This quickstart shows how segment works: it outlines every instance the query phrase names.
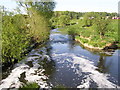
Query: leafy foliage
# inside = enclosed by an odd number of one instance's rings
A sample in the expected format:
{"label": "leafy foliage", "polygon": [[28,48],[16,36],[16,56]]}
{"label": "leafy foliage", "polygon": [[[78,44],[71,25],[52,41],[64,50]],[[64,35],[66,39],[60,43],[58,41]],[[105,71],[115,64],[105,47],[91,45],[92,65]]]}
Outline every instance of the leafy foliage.
{"label": "leafy foliage", "polygon": [[28,89],[31,90],[38,90],[40,87],[37,83],[33,82],[32,83],[28,83],[23,85],[23,86],[18,89],[20,90]]}
{"label": "leafy foliage", "polygon": [[41,42],[45,41],[48,37],[50,28],[48,28],[48,23],[45,17],[43,16],[33,8],[29,8],[29,11],[32,13],[30,18],[27,18],[27,20],[29,23],[29,28],[28,26],[29,30],[29,33],[33,40],[39,43],[40,42]]}
{"label": "leafy foliage", "polygon": [[2,36],[2,62],[10,62],[15,60],[13,59],[17,59],[21,60],[21,52],[22,54],[29,45],[30,38],[27,36],[26,31],[23,27],[25,26],[25,21],[23,16],[21,15],[16,15],[14,16],[3,16],[3,23],[2,27],[3,25]]}
{"label": "leafy foliage", "polygon": [[63,15],[59,17],[59,21],[58,21],[61,26],[65,26],[70,20],[70,17],[66,16],[67,15]]}
{"label": "leafy foliage", "polygon": [[20,61],[23,57],[25,55],[24,52],[25,52],[30,48],[32,47],[34,43],[42,43],[46,40],[48,39],[49,35],[49,22],[48,22],[52,15],[52,11],[55,5],[55,3],[53,2],[22,2],[18,5],[25,7],[27,11],[27,15],[21,14],[20,15],[20,11],[18,12],[19,14],[15,14],[14,12],[10,12],[6,11],[3,7],[3,18],[2,22],[3,26],[2,35],[2,62],[5,63],[11,63],[16,61],[14,60],[16,60]]}
{"label": "leafy foliage", "polygon": [[96,18],[95,22],[96,22],[95,26],[96,24],[96,28],[101,37],[102,38],[103,38],[108,29],[107,30],[108,23],[109,25],[109,20],[107,19],[105,19],[101,17],[100,18]]}
{"label": "leafy foliage", "polygon": [[86,26],[90,26],[94,23],[92,22],[93,20],[92,21],[93,13],[92,12],[88,12],[90,13],[86,13],[84,16],[84,25]]}

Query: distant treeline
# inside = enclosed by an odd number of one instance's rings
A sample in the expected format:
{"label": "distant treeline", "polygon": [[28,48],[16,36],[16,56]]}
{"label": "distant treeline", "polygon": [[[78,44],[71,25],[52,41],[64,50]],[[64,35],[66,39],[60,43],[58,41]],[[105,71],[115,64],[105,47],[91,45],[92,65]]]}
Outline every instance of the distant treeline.
{"label": "distant treeline", "polygon": [[82,18],[88,13],[92,13],[94,15],[99,15],[105,17],[109,16],[107,17],[111,18],[119,15],[117,13],[113,13],[101,12],[79,12],[65,11],[54,11],[53,17],[52,17],[50,21],[52,22],[53,29],[54,28],[62,26],[65,26],[71,24],[75,24],[76,22],[76,20],[80,19],[84,19]]}
{"label": "distant treeline", "polygon": [[[86,13],[90,13],[89,12],[79,12],[65,11],[54,11],[54,17],[58,17],[62,15],[67,15],[67,16],[71,18],[69,19],[80,19],[78,18],[83,17]],[[91,12],[91,13],[98,14],[104,16],[112,16],[110,17],[118,16],[118,14],[117,13],[113,13],[101,12]]]}

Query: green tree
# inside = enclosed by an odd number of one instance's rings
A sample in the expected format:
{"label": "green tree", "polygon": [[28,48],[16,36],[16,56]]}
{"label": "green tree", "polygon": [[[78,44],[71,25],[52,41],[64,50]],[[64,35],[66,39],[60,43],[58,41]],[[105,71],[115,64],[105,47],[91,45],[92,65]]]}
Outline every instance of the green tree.
{"label": "green tree", "polygon": [[99,15],[99,17],[95,19],[96,24],[95,22],[97,32],[98,32],[101,38],[104,38],[105,34],[108,30],[107,26],[109,25],[109,20],[101,17]]}
{"label": "green tree", "polygon": [[28,16],[27,21],[29,26],[28,29],[29,27],[29,32],[32,37],[33,41],[42,42],[48,38],[50,28],[48,28],[49,24],[49,20],[52,16],[53,12],[52,12],[55,6],[55,2],[36,2],[32,0],[31,2],[19,2],[19,5],[24,7],[25,8],[26,8]]}
{"label": "green tree", "polygon": [[87,26],[91,26],[93,24],[93,20],[92,20],[94,16],[94,13],[92,12],[87,12],[84,16],[84,25]]}
{"label": "green tree", "polygon": [[48,27],[48,23],[46,19],[43,15],[39,13],[33,8],[29,8],[29,10],[31,13],[31,17],[29,18],[27,18],[27,20],[29,24],[28,23],[29,27],[29,32],[33,40],[38,43],[41,42],[46,41],[44,40],[48,39],[49,35],[48,37],[50,28]]}
{"label": "green tree", "polygon": [[70,19],[71,18],[66,15],[61,15],[59,18],[59,24],[62,26],[64,26],[69,23]]}
{"label": "green tree", "polygon": [[30,10],[28,10],[29,8],[33,8],[38,12],[44,16],[45,18],[50,19],[52,17],[54,8],[55,8],[55,4],[57,4],[55,2],[50,0],[50,2],[45,2],[41,1],[41,3],[39,0],[35,1],[37,0],[33,1],[35,0],[31,0],[31,2],[29,2],[26,0],[24,1],[26,2],[18,2],[19,6],[21,6],[27,9],[27,10],[28,15],[32,13],[28,11]]}

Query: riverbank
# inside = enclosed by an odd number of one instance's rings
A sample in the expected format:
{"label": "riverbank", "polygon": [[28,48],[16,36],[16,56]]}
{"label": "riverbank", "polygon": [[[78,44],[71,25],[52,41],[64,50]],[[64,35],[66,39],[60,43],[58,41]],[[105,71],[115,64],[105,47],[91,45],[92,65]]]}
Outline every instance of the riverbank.
{"label": "riverbank", "polygon": [[[52,16],[47,17],[46,15],[50,13],[48,11],[44,16],[42,12],[37,10],[32,6],[28,7],[32,9],[30,9],[31,14],[23,14],[19,12],[19,15],[17,12],[19,11],[16,11],[16,13],[12,11],[13,12],[6,11],[8,10],[4,10],[2,11],[7,12],[2,15],[2,27],[3,25],[2,32],[2,52],[1,50],[2,58],[2,65],[5,65],[5,69],[7,67],[9,68],[10,65],[20,61],[30,52],[33,47],[36,47],[39,43],[41,44],[45,42],[49,37],[50,29],[48,26],[50,25],[49,20]],[[52,11],[54,7],[53,8],[48,10]],[[50,6],[54,5],[55,4],[51,4]],[[28,9],[26,9],[27,11],[25,12],[28,12]],[[38,7],[40,6],[35,6]],[[32,1],[31,3],[33,3]],[[46,7],[45,9],[47,9]],[[45,22],[42,22],[43,21]]]}
{"label": "riverbank", "polygon": [[99,50],[106,50],[111,51],[109,50],[114,49],[112,50],[120,48],[120,43],[118,37],[118,21],[116,20],[110,20],[110,24],[107,26],[108,32],[107,30],[104,36],[104,37],[101,38],[100,34],[98,32],[95,24],[91,26],[87,27],[89,26],[83,27],[84,25],[83,21],[81,20],[80,19],[79,24],[74,25],[70,26],[67,26],[64,28],[60,30],[68,33],[68,34],[73,36],[74,40],[81,43],[84,46],[90,49]]}
{"label": "riverbank", "polygon": [[97,47],[91,46],[93,45],[89,45],[86,43],[84,43],[78,39],[75,38],[75,41],[80,43],[81,44],[85,47],[91,49],[102,51],[103,48]]}
{"label": "riverbank", "polygon": [[[115,50],[120,48],[118,44],[118,42],[115,42],[107,44],[104,46],[100,47],[96,47],[87,43],[82,42],[82,40],[77,38],[75,38],[75,41],[78,42],[85,47],[89,49],[91,49],[95,51],[110,51]],[[85,38],[84,37],[84,39],[85,39]]]}
{"label": "riverbank", "polygon": [[[2,19],[3,19],[2,26],[3,26],[2,35],[2,48],[1,52],[2,56],[1,55],[2,61],[1,59],[2,66],[1,64],[2,70],[5,73],[11,69],[14,65],[15,64],[19,62],[24,59],[27,54],[33,49],[37,47],[38,45],[42,45],[43,44],[49,39],[49,35],[50,29],[48,26],[49,25],[47,19],[46,21],[45,17],[40,14],[34,12],[36,12],[35,10],[33,11],[31,12],[35,13],[35,15],[31,15],[31,21],[28,20],[30,19],[29,15],[19,14],[14,15],[12,16],[8,14],[4,15]],[[40,22],[43,21],[45,22]],[[33,23],[34,21],[34,25]]]}

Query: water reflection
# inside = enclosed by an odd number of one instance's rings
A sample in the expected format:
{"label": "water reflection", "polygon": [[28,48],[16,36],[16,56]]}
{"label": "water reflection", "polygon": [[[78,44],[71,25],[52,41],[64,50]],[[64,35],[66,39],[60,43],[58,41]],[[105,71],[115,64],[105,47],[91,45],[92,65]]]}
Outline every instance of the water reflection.
{"label": "water reflection", "polygon": [[100,56],[97,67],[99,68],[97,70],[102,73],[104,73],[108,72],[109,68],[110,67],[105,65],[106,60],[106,56],[100,55]]}
{"label": "water reflection", "polygon": [[53,72],[54,74],[55,68],[55,62],[53,60],[49,62],[43,61],[39,63],[39,64],[43,66],[43,69],[45,69],[44,74],[47,75],[47,76],[52,74]]}
{"label": "water reflection", "polygon": [[75,42],[73,41],[69,41],[68,48],[69,46],[69,50],[73,50],[75,46]]}
{"label": "water reflection", "polygon": [[[49,56],[50,60],[49,61],[47,57],[45,58],[43,58],[45,59],[41,61],[41,59],[39,63],[40,65],[41,66],[42,66],[43,69],[45,69],[44,74],[47,75],[47,76],[52,74],[53,72],[54,74],[55,68],[55,63],[52,59],[51,55],[51,51],[52,47],[49,45],[49,41],[48,44],[45,45],[46,50],[46,54]],[[47,46],[48,45],[50,46]],[[41,68],[42,67],[40,67],[40,68]]]}

